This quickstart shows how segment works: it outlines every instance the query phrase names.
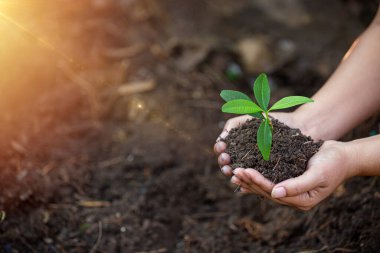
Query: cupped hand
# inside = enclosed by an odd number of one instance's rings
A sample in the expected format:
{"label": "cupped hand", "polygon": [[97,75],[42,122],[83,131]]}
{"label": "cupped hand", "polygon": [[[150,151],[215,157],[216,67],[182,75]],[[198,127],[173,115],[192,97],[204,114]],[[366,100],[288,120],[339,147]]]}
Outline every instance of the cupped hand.
{"label": "cupped hand", "polygon": [[[229,155],[225,151],[228,145],[222,140],[227,137],[230,130],[237,127],[242,124],[243,124],[248,120],[252,119],[252,117],[247,115],[232,118],[227,121],[222,132],[217,139],[216,143],[214,146],[214,150],[218,157],[218,163],[223,173],[227,176],[233,176],[231,165],[230,167],[231,160]],[[302,127],[294,117],[292,113],[274,113],[269,115],[286,124],[291,127],[301,129],[302,133]]]}
{"label": "cupped hand", "polygon": [[[319,150],[309,161],[307,169],[305,173],[298,177],[286,180],[277,184],[272,183],[257,171],[251,168],[239,168],[232,170],[230,163],[230,156],[225,151],[227,147],[226,143],[222,141],[228,134],[231,129],[239,126],[252,118],[249,116],[240,116],[228,120],[214,147],[216,154],[219,155],[218,162],[224,174],[232,177],[231,182],[239,186],[241,192],[260,195],[280,204],[291,206],[303,210],[309,210],[330,195],[341,183],[354,174],[350,166],[347,148],[345,144],[341,142],[331,141],[326,141]],[[291,113],[275,113],[271,116],[286,124],[291,127],[298,128],[304,133],[307,132]]]}
{"label": "cupped hand", "polygon": [[222,173],[226,175],[227,176],[232,176],[232,169],[230,165],[231,161],[230,157],[225,151],[227,147],[227,144],[223,141],[228,135],[230,130],[237,127],[242,124],[251,119],[253,117],[246,115],[243,116],[241,116],[229,119],[226,123],[222,132],[218,137],[214,146],[214,151],[218,156],[218,163],[221,169]]}
{"label": "cupped hand", "polygon": [[253,169],[244,169],[238,168],[233,171],[234,175],[231,180],[234,183],[241,186],[242,193],[249,193],[258,194],[268,198],[276,202],[303,210],[309,210],[333,193],[338,186],[347,179],[355,175],[350,162],[350,153],[345,143],[334,141],[326,141],[318,152],[309,160],[306,172],[302,175],[298,177],[286,180],[275,185],[264,177],[258,172]]}

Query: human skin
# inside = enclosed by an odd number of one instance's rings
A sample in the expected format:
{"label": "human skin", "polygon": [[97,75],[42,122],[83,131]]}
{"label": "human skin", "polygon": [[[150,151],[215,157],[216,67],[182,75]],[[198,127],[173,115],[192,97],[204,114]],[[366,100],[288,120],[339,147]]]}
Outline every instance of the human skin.
{"label": "human skin", "polygon": [[344,181],[355,176],[380,176],[380,158],[378,154],[380,147],[380,136],[361,139],[349,142],[341,142],[335,141],[356,126],[372,115],[378,112],[380,107],[380,73],[377,69],[380,64],[380,16],[379,12],[370,26],[357,40],[346,55],[337,69],[327,82],[313,97],[314,103],[309,103],[302,106],[293,113],[274,113],[270,115],[291,127],[300,129],[302,133],[311,137],[315,140],[326,140],[318,152],[310,160],[305,173],[298,177],[286,180],[275,185],[252,168],[238,168],[233,171],[230,166],[230,156],[224,152],[227,146],[225,142],[219,141],[228,135],[229,130],[243,123],[251,117],[243,116],[230,119],[226,124],[224,129],[214,147],[215,152],[219,155],[218,162],[224,174],[232,176],[231,181],[241,187],[241,192],[261,195],[281,204],[288,205],[303,210],[309,210],[326,198]]}
{"label": "human skin", "polygon": [[[250,193],[260,195],[280,204],[291,206],[303,210],[309,210],[326,198],[342,183],[349,178],[356,176],[363,176],[380,175],[380,158],[377,153],[380,147],[380,135],[348,142],[341,142],[330,140],[325,142],[317,154],[310,159],[306,172],[299,177],[286,180],[275,185],[264,177],[257,171],[251,168],[244,169],[239,167],[233,171],[229,165],[230,159],[228,155],[223,153],[227,145],[223,142],[217,142],[214,148],[216,153],[220,155],[218,161],[224,174],[228,176],[232,176],[231,182],[240,186],[241,193]],[[271,115],[292,127],[298,127],[295,123],[297,122],[295,113],[277,113]],[[231,119],[225,126],[227,131],[243,123],[252,117],[246,116],[242,116]],[[222,159],[223,155],[226,155],[226,159]],[[285,194],[285,196],[277,195],[274,194]]]}

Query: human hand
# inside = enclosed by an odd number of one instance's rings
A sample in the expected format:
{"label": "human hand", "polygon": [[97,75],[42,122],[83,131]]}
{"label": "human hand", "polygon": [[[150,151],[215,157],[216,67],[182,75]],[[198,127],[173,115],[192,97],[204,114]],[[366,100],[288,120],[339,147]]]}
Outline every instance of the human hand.
{"label": "human hand", "polygon": [[246,169],[238,168],[233,171],[234,176],[232,177],[231,182],[240,186],[241,192],[257,194],[265,197],[273,201],[281,204],[291,206],[303,210],[309,210],[333,193],[338,186],[347,179],[355,175],[355,171],[350,158],[350,153],[345,143],[334,141],[326,141],[321,148],[309,161],[307,169],[305,173],[298,177],[286,180],[275,185],[255,170],[250,168]]}
{"label": "human hand", "polygon": [[[222,172],[227,176],[231,176],[233,175],[231,166],[230,165],[231,160],[229,155],[225,151],[227,147],[227,144],[221,140],[226,138],[230,130],[237,127],[242,124],[243,124],[248,120],[252,119],[252,117],[247,115],[232,118],[227,121],[222,132],[219,136],[214,146],[214,150],[218,157],[218,163],[221,168]],[[299,128],[304,133],[304,128],[300,123],[302,122],[297,119],[295,113],[272,113],[269,115],[291,127],[295,128]]]}
{"label": "human hand", "polygon": [[214,151],[218,156],[218,163],[221,169],[222,173],[226,175],[227,176],[232,176],[232,169],[230,165],[229,165],[231,161],[230,157],[225,151],[227,147],[227,144],[222,140],[227,137],[230,130],[237,127],[242,124],[251,119],[252,119],[252,117],[248,115],[243,115],[245,116],[240,116],[229,119],[226,123],[222,132],[217,139],[215,144],[214,147]]}

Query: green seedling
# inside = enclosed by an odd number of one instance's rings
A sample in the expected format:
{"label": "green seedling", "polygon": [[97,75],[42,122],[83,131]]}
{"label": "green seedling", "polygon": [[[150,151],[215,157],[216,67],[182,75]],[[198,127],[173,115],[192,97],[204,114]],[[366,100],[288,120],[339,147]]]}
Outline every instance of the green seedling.
{"label": "green seedling", "polygon": [[288,108],[310,102],[314,101],[309,98],[301,96],[291,96],[283,98],[273,104],[273,106],[269,108],[270,94],[270,89],[267,76],[263,73],[258,76],[254,83],[253,91],[257,103],[251,100],[251,98],[245,94],[238,91],[228,90],[223,90],[220,95],[226,102],[222,107],[222,112],[226,113],[241,114],[247,114],[262,120],[257,132],[257,143],[264,160],[268,161],[269,159],[272,146],[272,140],[273,126],[269,116],[269,112],[282,109]]}

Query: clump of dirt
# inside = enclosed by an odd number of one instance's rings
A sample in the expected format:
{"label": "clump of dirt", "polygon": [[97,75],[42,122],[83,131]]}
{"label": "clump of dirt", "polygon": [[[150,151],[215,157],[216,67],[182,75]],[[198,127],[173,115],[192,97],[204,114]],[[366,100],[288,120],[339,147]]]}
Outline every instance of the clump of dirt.
{"label": "clump of dirt", "polygon": [[225,141],[227,145],[226,153],[230,154],[231,160],[231,166],[234,168],[252,168],[258,171],[268,179],[275,183],[294,177],[302,175],[306,169],[308,161],[319,149],[323,142],[314,142],[310,137],[303,135],[299,129],[294,129],[287,126],[276,119],[272,119],[273,129],[273,140],[272,149],[269,161],[265,161],[262,157],[257,145],[256,138],[257,133],[261,120],[254,118],[239,126],[231,130]]}

